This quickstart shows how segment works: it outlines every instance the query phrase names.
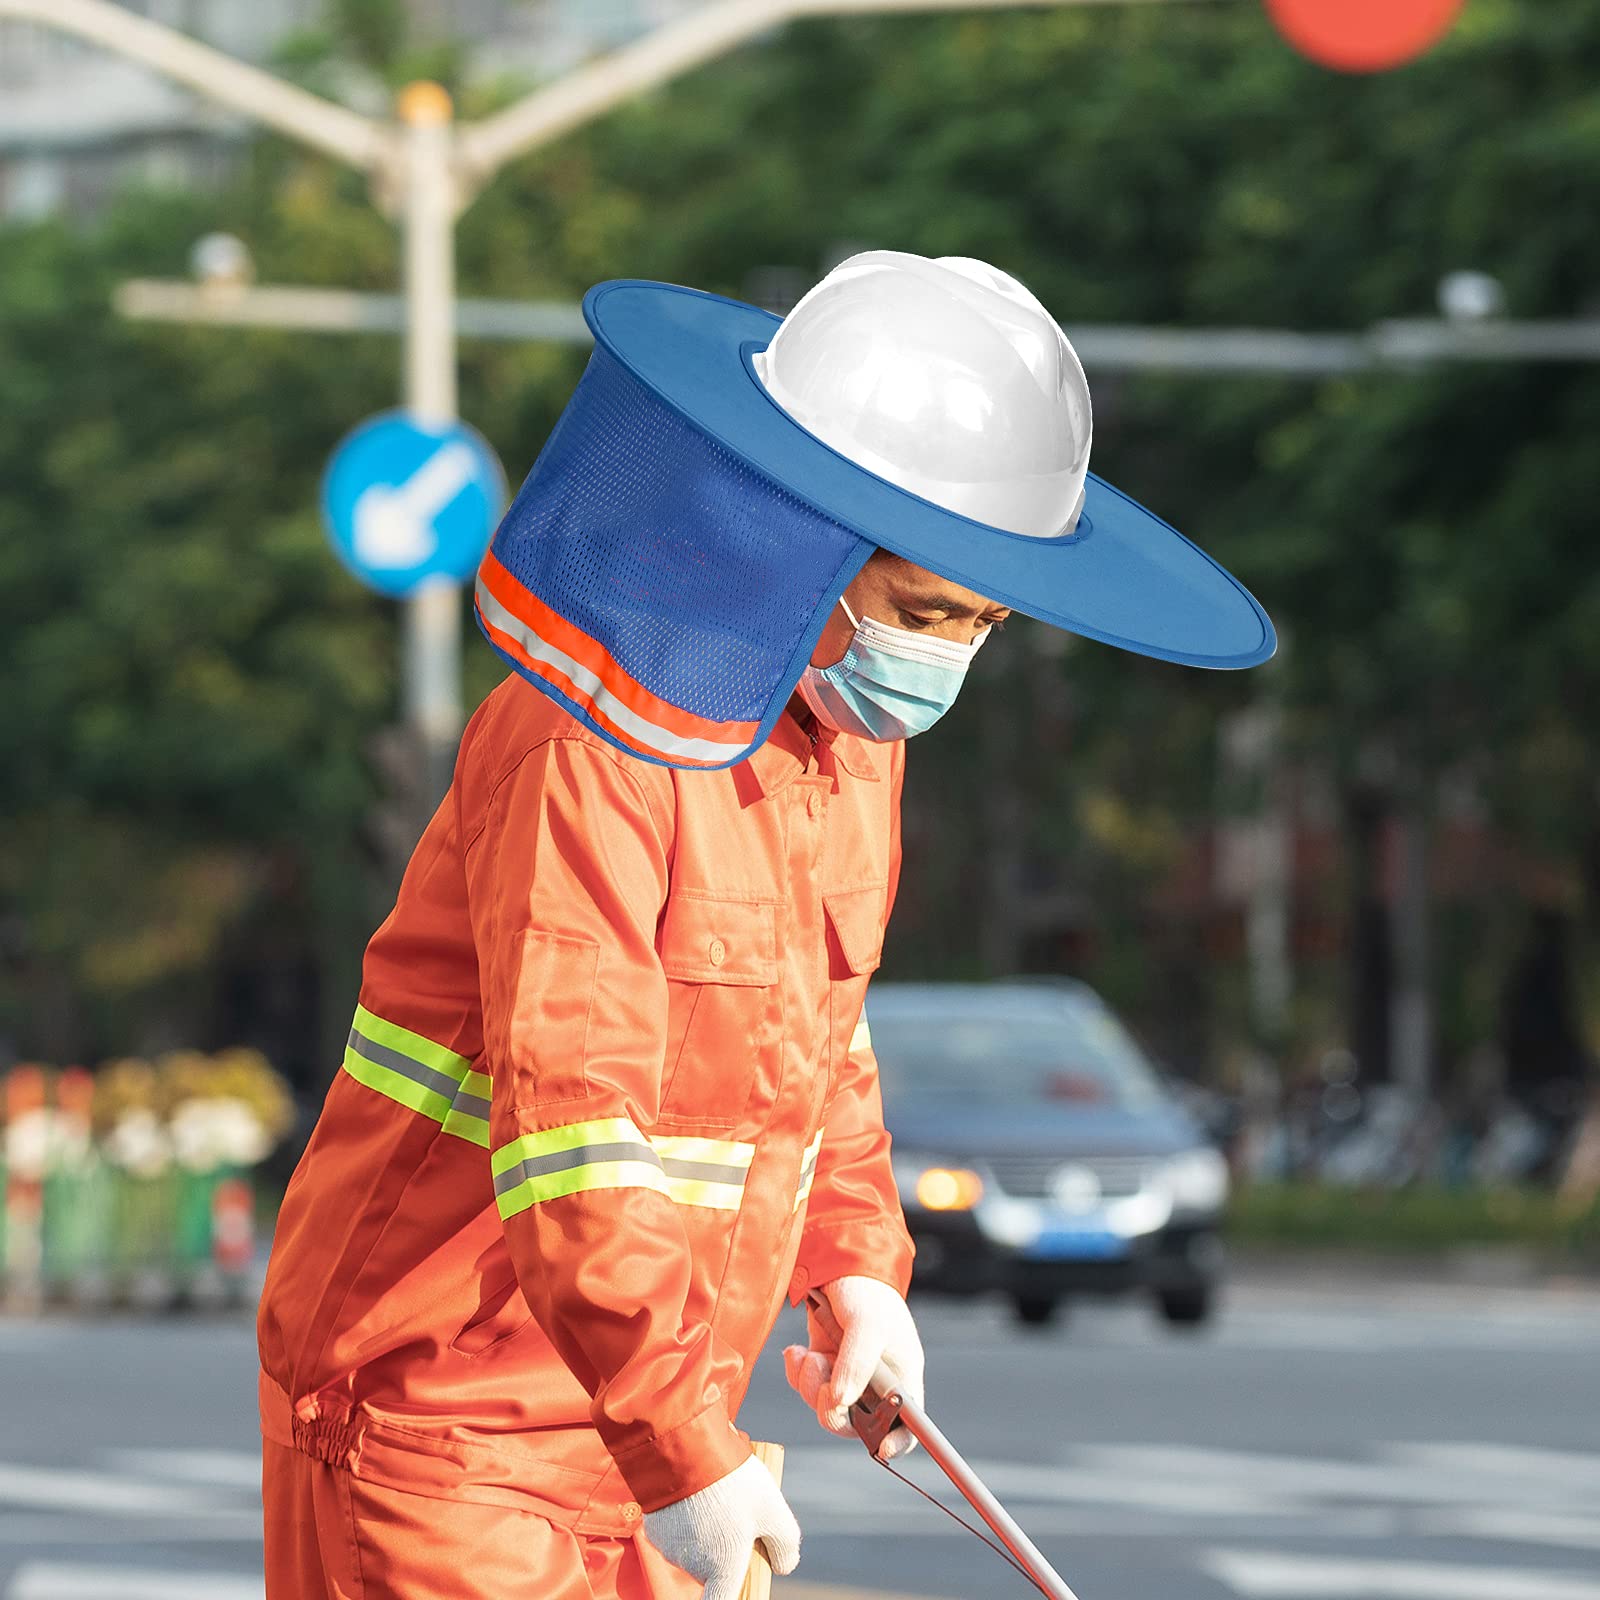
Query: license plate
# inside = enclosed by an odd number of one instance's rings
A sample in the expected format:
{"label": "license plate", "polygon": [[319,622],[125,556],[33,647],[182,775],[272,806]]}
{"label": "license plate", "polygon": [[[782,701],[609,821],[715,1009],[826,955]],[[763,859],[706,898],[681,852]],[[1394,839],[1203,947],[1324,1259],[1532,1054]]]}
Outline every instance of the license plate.
{"label": "license plate", "polygon": [[1044,1229],[1025,1253],[1029,1258],[1043,1260],[1104,1260],[1121,1258],[1129,1252],[1126,1238],[1100,1225],[1087,1224],[1080,1226],[1054,1226]]}

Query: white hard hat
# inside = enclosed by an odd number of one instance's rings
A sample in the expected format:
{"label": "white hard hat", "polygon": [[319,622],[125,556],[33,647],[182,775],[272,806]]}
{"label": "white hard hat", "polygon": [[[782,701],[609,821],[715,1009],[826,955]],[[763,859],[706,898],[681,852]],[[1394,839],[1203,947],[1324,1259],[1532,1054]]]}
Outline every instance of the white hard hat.
{"label": "white hard hat", "polygon": [[1037,538],[1070,532],[1083,504],[1092,433],[1090,395],[1082,366],[1062,330],[1033,294],[1013,277],[979,260],[876,250],[843,261],[797,303],[753,365],[772,399],[806,430],[862,467],[936,505],[992,527]]}

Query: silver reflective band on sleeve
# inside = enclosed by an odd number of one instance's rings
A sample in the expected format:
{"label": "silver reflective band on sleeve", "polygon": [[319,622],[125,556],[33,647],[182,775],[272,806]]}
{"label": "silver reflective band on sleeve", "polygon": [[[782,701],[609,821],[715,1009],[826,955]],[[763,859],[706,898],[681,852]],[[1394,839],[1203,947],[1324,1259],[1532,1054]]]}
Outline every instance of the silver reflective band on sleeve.
{"label": "silver reflective band on sleeve", "polygon": [[823,1131],[819,1130],[804,1152],[793,1210],[797,1211],[807,1200],[812,1190],[817,1163],[823,1138]]}
{"label": "silver reflective band on sleeve", "polygon": [[344,1072],[366,1087],[439,1124],[444,1131],[486,1149],[489,1142],[488,1126],[490,1081],[487,1075],[472,1070],[471,1059],[357,1006],[344,1057]]}
{"label": "silver reflective band on sleeve", "polygon": [[572,1124],[524,1136],[495,1151],[491,1163],[498,1208],[505,1219],[542,1202],[577,1193],[603,1189],[641,1188],[653,1190],[680,1204],[735,1212],[740,1206],[755,1147],[746,1143],[687,1136],[646,1136],[625,1116]]}

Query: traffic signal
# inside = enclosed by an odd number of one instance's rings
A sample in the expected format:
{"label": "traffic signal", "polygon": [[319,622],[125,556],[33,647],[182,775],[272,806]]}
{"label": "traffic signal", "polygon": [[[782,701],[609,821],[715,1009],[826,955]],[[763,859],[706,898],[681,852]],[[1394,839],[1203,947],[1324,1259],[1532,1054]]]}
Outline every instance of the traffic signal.
{"label": "traffic signal", "polygon": [[1281,34],[1301,53],[1321,65],[1349,73],[1370,73],[1397,67],[1421,55],[1448,32],[1462,8],[1465,0],[1265,0],[1267,11]]}

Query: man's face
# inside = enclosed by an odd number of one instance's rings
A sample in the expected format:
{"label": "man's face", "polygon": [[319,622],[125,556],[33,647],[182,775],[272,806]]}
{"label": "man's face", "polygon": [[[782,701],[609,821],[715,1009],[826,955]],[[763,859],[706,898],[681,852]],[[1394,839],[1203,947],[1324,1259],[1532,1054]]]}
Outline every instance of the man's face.
{"label": "man's face", "polygon": [[[986,628],[1003,626],[1011,609],[887,552],[879,550],[844,591],[845,602],[858,619],[868,617],[888,626],[966,644]],[[812,666],[831,667],[844,657],[854,630],[843,608],[836,605],[811,657]]]}

